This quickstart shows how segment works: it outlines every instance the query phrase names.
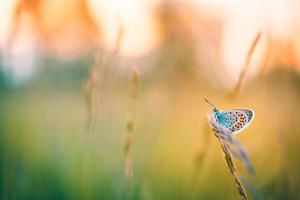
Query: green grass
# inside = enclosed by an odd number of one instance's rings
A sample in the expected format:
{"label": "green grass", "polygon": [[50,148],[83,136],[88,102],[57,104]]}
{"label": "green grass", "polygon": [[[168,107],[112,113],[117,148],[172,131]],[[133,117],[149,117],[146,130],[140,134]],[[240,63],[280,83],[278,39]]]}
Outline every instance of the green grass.
{"label": "green grass", "polygon": [[[170,199],[174,200],[189,199],[239,199],[233,179],[225,166],[219,145],[212,134],[208,134],[205,126],[206,114],[210,109],[202,101],[202,96],[208,96],[222,108],[241,107],[251,107],[257,112],[254,121],[242,134],[237,136],[245,146],[249,153],[259,178],[254,184],[262,193],[265,199],[297,199],[299,195],[298,186],[300,178],[298,154],[300,141],[299,130],[299,76],[289,76],[288,83],[280,74],[289,73],[281,72],[252,81],[235,103],[229,102],[217,91],[209,87],[205,89],[201,82],[194,85],[187,82],[179,82],[176,86],[162,81],[141,80],[139,99],[136,106],[136,120],[135,139],[133,143],[134,167],[134,180],[131,184],[126,181],[124,174],[124,148],[127,106],[128,102],[128,77],[125,76],[117,81],[112,73],[106,83],[100,87],[101,95],[95,131],[93,136],[85,136],[86,111],[83,87],[73,87],[84,85],[79,78],[68,80],[68,86],[62,79],[60,88],[51,80],[39,85],[37,80],[25,88],[7,89],[1,94],[0,139],[1,182],[0,187],[1,199],[119,199],[150,199],[161,200]],[[202,158],[197,161],[199,154]]]}

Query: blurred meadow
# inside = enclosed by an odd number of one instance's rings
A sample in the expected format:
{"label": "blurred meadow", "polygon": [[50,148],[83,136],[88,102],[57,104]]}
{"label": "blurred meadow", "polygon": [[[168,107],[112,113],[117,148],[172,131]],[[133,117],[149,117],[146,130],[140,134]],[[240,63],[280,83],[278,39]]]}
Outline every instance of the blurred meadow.
{"label": "blurred meadow", "polygon": [[[0,199],[6,200],[17,199],[60,200],[64,199],[143,200],[189,200],[240,199],[234,181],[224,161],[222,150],[207,121],[207,113],[211,112],[211,107],[202,100],[208,97],[219,109],[250,108],[255,111],[255,118],[249,127],[235,137],[240,141],[248,153],[256,172],[256,177],[250,177],[240,161],[234,158],[238,171],[247,177],[265,200],[300,199],[300,162],[299,158],[300,140],[300,2],[291,0],[248,0],[244,1],[200,0],[181,1],[169,0],[142,1],[134,0],[65,0],[2,0],[0,6]],[[246,187],[248,199],[253,198]]]}

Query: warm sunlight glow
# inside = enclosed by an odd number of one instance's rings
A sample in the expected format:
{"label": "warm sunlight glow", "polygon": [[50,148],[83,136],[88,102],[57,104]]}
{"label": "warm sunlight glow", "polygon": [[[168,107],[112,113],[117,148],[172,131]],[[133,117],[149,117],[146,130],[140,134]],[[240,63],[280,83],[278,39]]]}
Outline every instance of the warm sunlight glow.
{"label": "warm sunlight glow", "polygon": [[7,38],[8,31],[10,27],[10,24],[13,13],[15,6],[16,1],[14,0],[10,0],[12,1],[0,1],[0,46],[4,45],[5,42]]}
{"label": "warm sunlight glow", "polygon": [[127,56],[137,56],[142,55],[148,52],[157,46],[161,40],[159,31],[154,19],[151,13],[151,4],[147,2],[143,1],[133,0],[116,0],[106,1],[90,0],[91,9],[97,20],[98,20],[101,27],[104,42],[106,47],[113,49],[115,44],[119,26],[123,24],[124,30],[124,35],[121,50],[122,53]]}
{"label": "warm sunlight glow", "polygon": [[216,200],[249,199],[283,200],[300,199],[300,161],[299,157],[300,143],[300,0],[0,0],[0,200],[25,200],[29,199],[54,200],[99,200]]}
{"label": "warm sunlight glow", "polygon": [[299,26],[299,22],[294,20],[300,18],[300,13],[297,11],[300,6],[300,2],[280,0],[267,0],[263,1],[259,0],[237,1],[231,0],[227,1],[221,0],[196,0],[200,5],[204,5],[216,11],[221,14],[225,23],[222,44],[222,51],[221,53],[223,62],[230,73],[231,73],[233,81],[237,78],[243,64],[247,52],[252,40],[258,32],[262,32],[263,36],[257,50],[254,54],[251,64],[250,70],[252,73],[256,72],[263,53],[264,53],[266,44],[266,37],[270,35],[276,38],[281,38],[285,39],[292,38],[296,38],[295,31],[297,26]]}
{"label": "warm sunlight glow", "polygon": [[[230,73],[234,80],[239,73],[249,46],[254,36],[260,31],[264,34],[252,61],[250,71],[254,74],[258,65],[261,60],[259,55],[265,52],[266,35],[270,35],[277,39],[288,39],[294,42],[296,50],[299,51],[298,43],[296,39],[299,31],[299,22],[294,19],[300,19],[300,15],[297,9],[300,7],[300,2],[280,0],[267,0],[263,1],[257,0],[236,1],[232,0],[227,1],[223,0],[191,0],[189,4],[200,10],[204,8],[212,15],[220,17],[222,22],[221,45],[220,57],[224,66]],[[164,38],[163,37],[162,29],[154,16],[154,8],[162,1],[120,0],[87,0],[89,8],[93,17],[99,27],[101,45],[110,50],[114,48],[119,27],[123,24],[124,30],[123,41],[121,47],[121,53],[125,56],[133,57],[145,55],[158,48]],[[42,1],[41,5],[45,6],[41,11],[45,26],[40,27],[46,27],[45,32],[55,39],[50,41],[59,55],[69,55],[68,52],[72,55],[80,55],[80,52],[85,51],[86,38],[86,34],[89,24],[85,27],[84,25],[85,21],[72,24],[67,20],[74,17],[82,18],[80,14],[77,17],[79,1],[73,1],[63,2],[55,0],[50,2]],[[9,28],[11,27],[13,12],[17,1],[0,1],[0,45],[3,46],[9,35]],[[66,30],[62,30],[64,26]],[[74,21],[79,20],[74,18]]]}

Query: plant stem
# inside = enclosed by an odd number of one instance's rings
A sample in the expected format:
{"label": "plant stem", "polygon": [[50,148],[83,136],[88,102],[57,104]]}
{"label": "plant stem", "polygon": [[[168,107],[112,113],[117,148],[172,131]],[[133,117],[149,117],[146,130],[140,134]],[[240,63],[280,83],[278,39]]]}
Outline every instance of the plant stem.
{"label": "plant stem", "polygon": [[126,135],[124,151],[125,155],[125,167],[124,169],[125,175],[129,180],[133,178],[133,160],[132,149],[134,133],[135,117],[135,111],[137,96],[137,92],[139,79],[139,75],[137,67],[133,66],[132,68],[131,66],[131,78],[129,86],[129,98],[128,111],[128,115],[126,125]]}
{"label": "plant stem", "polygon": [[229,151],[224,143],[225,141],[221,140],[223,139],[219,137],[218,134],[215,134],[218,139],[219,142],[221,146],[222,150],[224,154],[224,158],[228,168],[229,168],[230,172],[234,177],[236,185],[236,187],[240,196],[242,200],[246,200],[249,198],[247,198],[245,190],[239,177],[239,172],[238,172],[236,167],[233,161],[231,153]]}

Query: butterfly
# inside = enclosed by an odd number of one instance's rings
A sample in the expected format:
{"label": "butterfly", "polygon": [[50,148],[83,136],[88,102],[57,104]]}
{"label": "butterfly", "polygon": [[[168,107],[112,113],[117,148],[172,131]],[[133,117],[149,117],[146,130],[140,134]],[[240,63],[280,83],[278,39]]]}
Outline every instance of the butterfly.
{"label": "butterfly", "polygon": [[205,101],[214,107],[213,112],[216,122],[220,125],[228,130],[233,134],[239,133],[240,132],[246,128],[253,120],[255,113],[253,110],[247,108],[235,109],[230,109],[221,111],[216,108],[213,104],[206,99],[204,99]]}

